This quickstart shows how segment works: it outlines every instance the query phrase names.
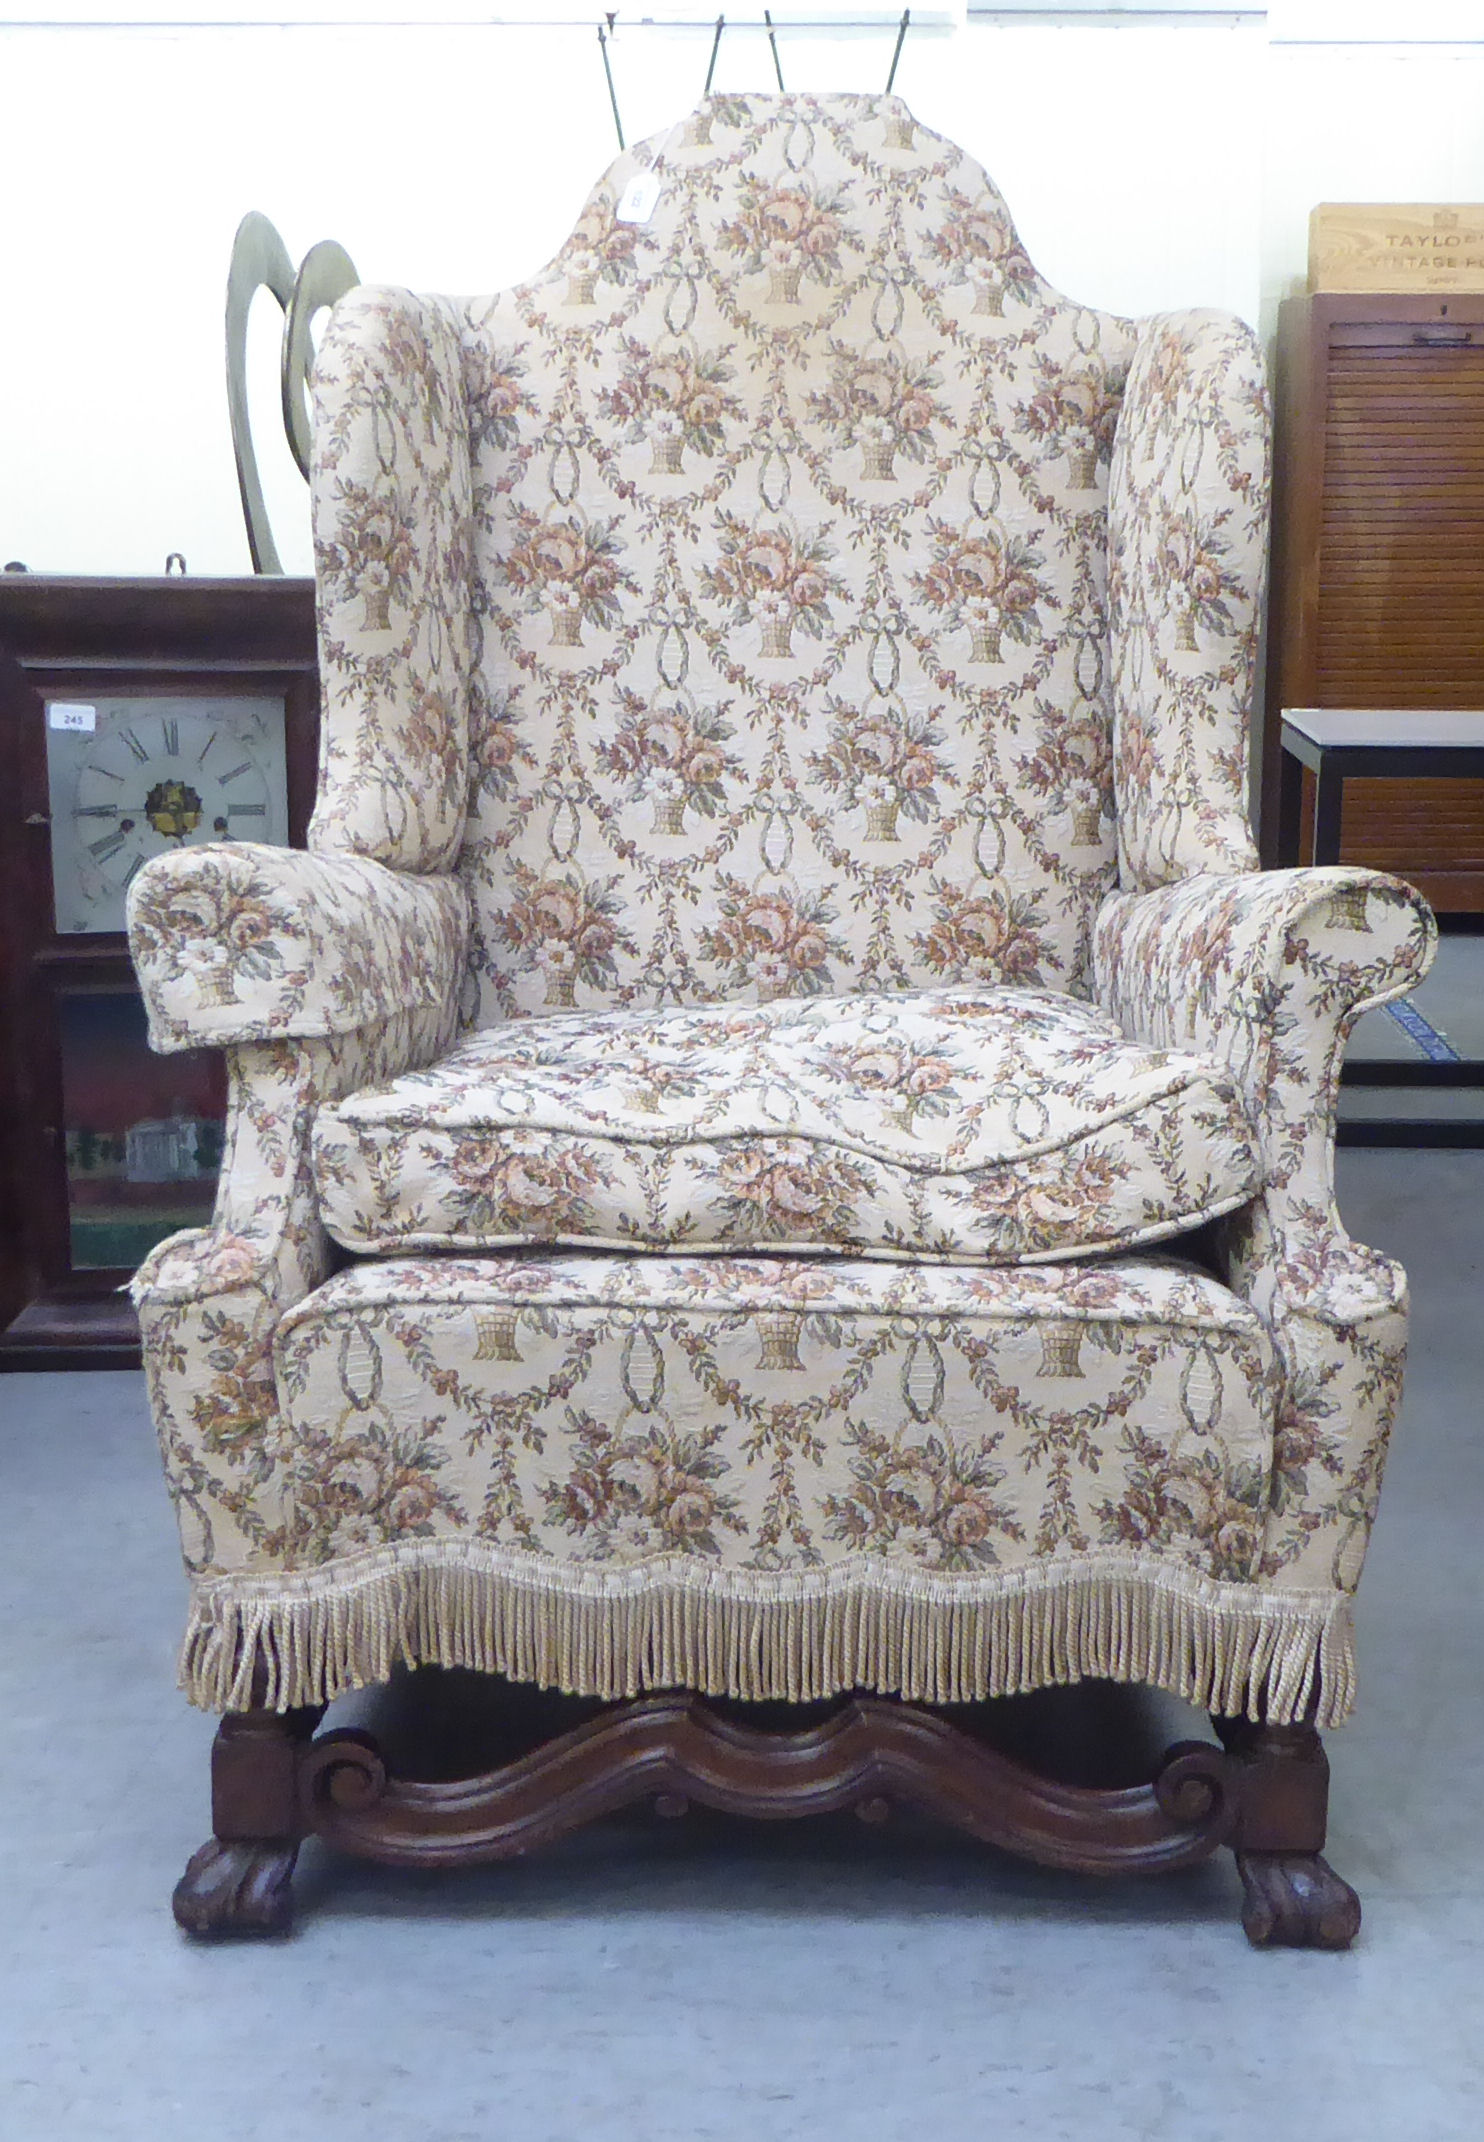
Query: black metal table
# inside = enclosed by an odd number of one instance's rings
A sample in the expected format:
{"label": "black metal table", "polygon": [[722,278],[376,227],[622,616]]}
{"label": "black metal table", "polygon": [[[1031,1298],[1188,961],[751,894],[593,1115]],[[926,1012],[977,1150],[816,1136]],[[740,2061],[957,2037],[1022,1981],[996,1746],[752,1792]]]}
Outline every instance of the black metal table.
{"label": "black metal table", "polygon": [[[1297,862],[1300,848],[1303,769],[1314,775],[1313,861],[1319,865],[1339,862],[1343,788],[1346,778],[1484,778],[1484,710],[1353,710],[1327,709],[1284,709],[1281,724],[1281,778],[1279,802],[1279,855],[1284,865]],[[1456,1058],[1446,1061],[1347,1060],[1342,1075],[1346,1086],[1458,1088],[1484,1086],[1484,1060]],[[1435,1118],[1342,1121],[1339,1142],[1349,1145],[1484,1146],[1484,1120]]]}

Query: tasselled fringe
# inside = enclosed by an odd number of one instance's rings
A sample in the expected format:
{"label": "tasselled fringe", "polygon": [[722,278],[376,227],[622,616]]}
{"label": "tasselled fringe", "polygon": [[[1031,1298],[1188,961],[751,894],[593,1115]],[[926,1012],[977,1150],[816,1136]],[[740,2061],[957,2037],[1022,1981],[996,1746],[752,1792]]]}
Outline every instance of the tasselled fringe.
{"label": "tasselled fringe", "polygon": [[953,1579],[854,1562],[823,1572],[768,1574],[722,1570],[678,1561],[602,1571],[544,1562],[477,1543],[427,1542],[387,1548],[310,1573],[209,1579],[196,1587],[180,1676],[191,1701],[211,1711],[251,1707],[255,1661],[263,1662],[269,1708],[322,1704],[351,1689],[385,1681],[399,1664],[462,1667],[604,1700],[675,1687],[744,1699],[810,1701],[858,1687],[929,1703],[976,1701],[1093,1677],[1154,1686],[1214,1713],[1289,1722],[1306,1715],[1319,1676],[1318,1724],[1338,1725],[1352,1708],[1354,1671],[1350,1600],[1343,1594],[1287,1592],[1216,1580],[1133,1555],[1080,1557],[1076,1562]]}

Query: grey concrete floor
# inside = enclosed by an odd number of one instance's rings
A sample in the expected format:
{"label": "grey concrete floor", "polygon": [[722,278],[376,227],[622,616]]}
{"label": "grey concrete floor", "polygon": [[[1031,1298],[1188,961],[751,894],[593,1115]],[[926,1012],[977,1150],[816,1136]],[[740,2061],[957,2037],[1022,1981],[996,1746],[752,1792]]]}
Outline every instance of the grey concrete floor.
{"label": "grey concrete floor", "polygon": [[[1441,937],[1431,972],[1404,1002],[1414,1008],[1461,1057],[1484,1061],[1484,933],[1450,931]],[[1342,1121],[1430,1119],[1477,1122],[1484,1117],[1484,1095],[1477,1086],[1410,1088],[1375,1087],[1347,1088],[1340,1099]],[[1358,1021],[1351,1044],[1351,1057],[1386,1063],[1421,1063],[1427,1052],[1394,1016],[1391,1007],[1383,1007]]]}
{"label": "grey concrete floor", "polygon": [[[1484,933],[1449,931],[1440,937],[1432,969],[1408,1000],[1462,1056],[1484,1058]],[[1421,1060],[1423,1053],[1384,1009],[1364,1016],[1356,1026],[1351,1050],[1358,1056],[1395,1060]]]}
{"label": "grey concrete floor", "polygon": [[172,1686],[183,1585],[137,1376],[0,1377],[0,2136],[7,2142],[362,2142],[369,2128],[398,2142],[793,2142],[793,2138],[1181,2142],[1450,2142],[1484,2133],[1484,2069],[1477,2021],[1484,1960],[1484,1554],[1483,1154],[1363,1152],[1342,1155],[1344,1212],[1354,1232],[1403,1256],[1414,1276],[1414,1356],[1401,1429],[1360,1603],[1362,1700],[1355,1722],[1333,1738],[1332,1860],[1363,1892],[1367,1924],[1349,1956],[1250,1952],[1237,1928],[1237,1883],[1227,1860],[1158,1883],[1098,1884],[1029,1868],[928,1828],[615,1821],[527,1863],[454,1876],[394,1873],[305,1853],[297,1934],[287,1943],[198,1948],[176,1935],[167,1898],[187,1853],[203,1838],[209,1721],[189,1711]]}

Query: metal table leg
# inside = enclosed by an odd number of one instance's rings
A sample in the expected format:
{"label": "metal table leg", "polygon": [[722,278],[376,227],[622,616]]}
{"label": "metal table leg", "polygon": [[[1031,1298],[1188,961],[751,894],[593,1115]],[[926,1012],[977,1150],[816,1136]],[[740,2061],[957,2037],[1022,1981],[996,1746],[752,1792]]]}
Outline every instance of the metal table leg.
{"label": "metal table leg", "polygon": [[1321,753],[1319,767],[1315,775],[1314,837],[1313,858],[1315,865],[1339,863],[1340,858],[1343,776],[1326,754]]}

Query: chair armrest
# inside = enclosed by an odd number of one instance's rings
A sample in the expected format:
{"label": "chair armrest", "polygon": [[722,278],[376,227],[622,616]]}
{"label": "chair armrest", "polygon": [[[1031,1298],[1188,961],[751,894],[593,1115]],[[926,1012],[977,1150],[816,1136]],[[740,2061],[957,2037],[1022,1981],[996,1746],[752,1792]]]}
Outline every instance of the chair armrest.
{"label": "chair armrest", "polygon": [[359,857],[301,852],[249,843],[206,844],[155,858],[137,874],[128,902],[129,942],[149,1016],[150,1044],[159,1051],[287,1037],[310,1038],[348,1034],[424,1007],[453,1009],[466,970],[468,901],[461,883],[450,877],[416,877]]}
{"label": "chair armrest", "polygon": [[1256,866],[1247,808],[1248,734],[1267,543],[1270,453],[1268,398],[1261,350],[1251,330],[1232,314],[1189,310],[1141,321],[1115,437],[1108,506],[1110,651],[1114,723],[1114,766],[1121,886],[1140,891],[1199,872],[1241,873]]}
{"label": "chair armrest", "polygon": [[[292,1564],[303,1517],[296,1500],[292,1442],[281,1419],[273,1355],[275,1333],[284,1314],[326,1278],[335,1260],[319,1218],[311,1151],[313,1122],[324,1103],[436,1060],[451,1041],[457,1010],[453,1003],[397,1011],[351,1033],[316,1039],[281,1039],[229,1045],[226,1143],[211,1225],[175,1234],[151,1251],[132,1281],[154,1414],[192,1586],[192,1610],[182,1669],[193,1700],[220,1710],[252,1704],[255,1647],[222,1640],[222,1617],[213,1606],[215,1580],[250,1568],[262,1557]],[[276,1677],[266,1700],[281,1700]]]}
{"label": "chair armrest", "polygon": [[404,290],[361,287],[342,298],[325,326],[314,367],[315,414],[311,468],[322,704],[320,789],[309,840],[313,848],[352,851],[404,869],[447,869],[458,852],[466,814],[471,646],[470,586],[472,483],[463,377],[460,310],[451,300],[416,297]]}
{"label": "chair armrest", "polygon": [[1326,1240],[1343,1241],[1332,1198],[1335,1106],[1344,1041],[1361,1013],[1409,991],[1427,972],[1436,946],[1436,924],[1426,901],[1410,885],[1374,871],[1337,867],[1189,878],[1145,895],[1115,893],[1103,906],[1094,929],[1094,995],[1130,1035],[1157,1047],[1195,1047],[1213,1052],[1236,1068],[1252,1104],[1267,1176],[1266,1202],[1295,1286],[1309,1263],[1302,1247],[1321,1254]]}
{"label": "chair armrest", "polygon": [[[1333,1157],[1336,1095],[1345,1039],[1361,1013],[1406,992],[1426,973],[1436,944],[1436,924],[1420,894],[1396,879],[1356,868],[1317,868],[1227,877],[1199,876],[1145,895],[1116,894],[1104,905],[1094,929],[1095,995],[1128,1032],[1154,1045],[1212,1050],[1237,1068],[1253,1104],[1267,1181],[1252,1202],[1218,1223],[1213,1247],[1225,1281],[1267,1321],[1282,1365],[1282,1388],[1275,1423],[1270,1502],[1259,1567],[1263,1579],[1301,1589],[1352,1591],[1358,1580],[1377,1501],[1405,1361],[1408,1305],[1405,1272],[1392,1259],[1349,1238],[1335,1206]],[[1320,1669],[1324,1715],[1341,1719],[1353,1698],[1349,1667],[1338,1655]]]}

